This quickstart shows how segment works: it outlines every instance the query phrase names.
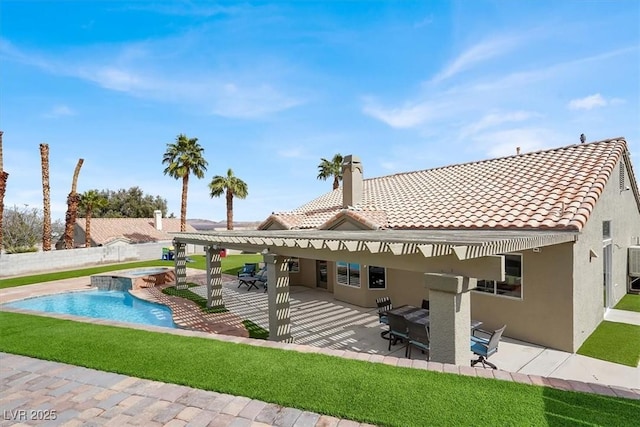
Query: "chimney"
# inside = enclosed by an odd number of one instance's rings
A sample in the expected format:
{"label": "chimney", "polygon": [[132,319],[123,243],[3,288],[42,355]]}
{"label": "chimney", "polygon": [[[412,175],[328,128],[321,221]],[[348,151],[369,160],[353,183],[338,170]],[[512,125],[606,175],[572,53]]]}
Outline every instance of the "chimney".
{"label": "chimney", "polygon": [[162,230],[162,211],[160,210],[155,210],[154,213],[154,224],[156,229],[158,230]]}
{"label": "chimney", "polygon": [[351,155],[344,156],[342,167],[343,193],[343,207],[345,208],[349,206],[355,207],[362,202],[363,194],[363,169],[359,157]]}
{"label": "chimney", "polygon": [[586,139],[586,137],[584,133],[580,135],[580,141],[581,143],[585,143]]}
{"label": "chimney", "polygon": [[516,146],[516,151],[517,155],[520,155],[520,150],[521,150],[519,146],[517,148]]}

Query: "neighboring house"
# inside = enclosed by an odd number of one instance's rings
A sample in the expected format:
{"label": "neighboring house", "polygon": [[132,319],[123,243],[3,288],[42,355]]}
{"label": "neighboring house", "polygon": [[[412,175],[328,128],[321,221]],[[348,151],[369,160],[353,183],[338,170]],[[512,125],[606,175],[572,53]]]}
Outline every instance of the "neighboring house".
{"label": "neighboring house", "polygon": [[[507,325],[506,336],[574,353],[601,321],[607,308],[614,306],[626,294],[630,281],[629,260],[630,247],[640,246],[640,195],[625,140],[620,138],[432,169],[364,179],[360,159],[348,155],[343,166],[343,187],[325,194],[292,211],[272,214],[253,232],[186,233],[176,236],[176,242],[210,244],[210,248],[231,247],[264,251],[267,264],[276,264],[268,283],[278,280],[278,292],[288,293],[288,284],[328,289],[336,299],[361,306],[374,307],[376,297],[390,296],[394,305],[419,305],[423,298],[431,301],[432,358],[437,361],[464,364],[469,352],[469,317],[483,321],[486,329]],[[282,324],[285,297],[270,297],[270,322]],[[270,324],[271,339],[287,339],[287,335]]]}
{"label": "neighboring house", "polygon": [[[104,246],[159,242],[166,241],[170,247],[173,236],[168,233],[180,232],[180,218],[162,218],[161,214],[157,211],[155,218],[92,218],[90,223],[91,227],[91,246]],[[86,238],[86,218],[77,218],[74,233],[74,242],[76,246],[84,246]],[[186,231],[191,232],[196,230],[187,223]]]}

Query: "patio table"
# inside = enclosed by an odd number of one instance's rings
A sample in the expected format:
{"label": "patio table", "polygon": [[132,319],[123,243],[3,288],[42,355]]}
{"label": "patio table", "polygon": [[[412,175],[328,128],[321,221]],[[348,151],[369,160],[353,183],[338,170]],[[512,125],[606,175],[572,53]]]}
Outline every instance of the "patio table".
{"label": "patio table", "polygon": [[[422,308],[409,305],[405,305],[398,307],[391,310],[389,312],[403,316],[407,321],[420,324],[427,326],[429,323],[429,310],[423,309]],[[471,330],[474,330],[478,328],[482,325],[481,321],[471,319]]]}

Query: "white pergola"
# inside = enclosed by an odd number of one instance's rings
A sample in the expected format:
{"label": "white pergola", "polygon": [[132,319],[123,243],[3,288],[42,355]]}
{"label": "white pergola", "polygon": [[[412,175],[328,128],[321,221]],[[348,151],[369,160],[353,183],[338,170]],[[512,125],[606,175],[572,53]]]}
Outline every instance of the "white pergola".
{"label": "white pergola", "polygon": [[176,252],[176,274],[178,286],[186,284],[186,244],[203,245],[206,249],[208,306],[223,306],[220,250],[231,249],[262,253],[267,267],[270,340],[291,341],[290,326],[288,261],[291,257],[351,262],[424,273],[429,292],[430,307],[431,359],[439,362],[463,365],[468,363],[470,343],[470,290],[476,287],[477,279],[504,281],[504,257],[499,254],[576,241],[579,233],[570,231],[493,230],[315,230],[245,230],[173,233]]}

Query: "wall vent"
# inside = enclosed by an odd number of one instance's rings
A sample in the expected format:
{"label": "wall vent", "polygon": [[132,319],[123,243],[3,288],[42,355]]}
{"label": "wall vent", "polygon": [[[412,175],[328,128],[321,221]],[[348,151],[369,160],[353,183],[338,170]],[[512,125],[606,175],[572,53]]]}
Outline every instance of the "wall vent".
{"label": "wall vent", "polygon": [[640,246],[630,246],[629,249],[629,275],[633,277],[640,277]]}

